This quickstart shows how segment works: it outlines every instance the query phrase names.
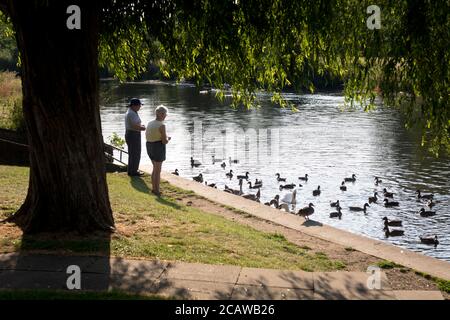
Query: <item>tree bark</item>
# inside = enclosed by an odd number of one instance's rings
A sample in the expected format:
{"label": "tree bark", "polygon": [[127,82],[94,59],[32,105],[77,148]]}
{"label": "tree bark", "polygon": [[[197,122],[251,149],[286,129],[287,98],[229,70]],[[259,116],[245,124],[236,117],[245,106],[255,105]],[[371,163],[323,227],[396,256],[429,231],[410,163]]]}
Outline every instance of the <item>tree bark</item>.
{"label": "tree bark", "polygon": [[[107,188],[99,108],[98,49],[98,40],[100,8],[97,1],[72,0],[24,1],[8,0],[8,10],[14,26],[22,65],[23,111],[25,119],[30,150],[30,173],[28,193],[25,201],[18,212],[9,219],[18,224],[26,233],[41,232],[77,231],[85,233],[95,230],[113,230],[114,224]],[[67,7],[76,3],[81,9],[81,30],[69,30],[66,26],[66,20],[71,15],[66,13]]]}

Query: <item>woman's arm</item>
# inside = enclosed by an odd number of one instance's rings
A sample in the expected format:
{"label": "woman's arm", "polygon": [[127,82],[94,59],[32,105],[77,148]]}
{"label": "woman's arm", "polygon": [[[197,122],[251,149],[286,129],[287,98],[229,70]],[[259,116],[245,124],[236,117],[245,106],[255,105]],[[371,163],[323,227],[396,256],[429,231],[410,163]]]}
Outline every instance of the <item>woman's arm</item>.
{"label": "woman's arm", "polygon": [[161,140],[163,144],[167,144],[169,142],[170,138],[167,137],[165,125],[161,125],[159,128],[159,130],[161,134]]}

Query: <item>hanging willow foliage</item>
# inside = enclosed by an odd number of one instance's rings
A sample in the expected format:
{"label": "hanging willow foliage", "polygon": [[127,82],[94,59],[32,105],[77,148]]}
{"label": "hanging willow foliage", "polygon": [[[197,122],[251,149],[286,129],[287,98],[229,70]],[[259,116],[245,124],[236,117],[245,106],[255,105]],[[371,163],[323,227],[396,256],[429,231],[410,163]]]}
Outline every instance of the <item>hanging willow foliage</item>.
{"label": "hanging willow foliage", "polygon": [[[345,94],[350,104],[359,103],[366,109],[372,108],[376,94],[380,95],[386,105],[402,110],[406,116],[406,127],[422,131],[423,140],[435,154],[450,146],[449,68],[450,60],[450,0],[382,0],[372,1],[362,0],[193,0],[163,0],[155,1],[133,0],[103,0],[102,27],[100,38],[100,64],[114,70],[119,79],[134,78],[145,70],[149,55],[159,65],[166,76],[196,80],[197,84],[209,83],[220,89],[231,84],[234,104],[256,105],[256,92],[262,89],[273,93],[273,101],[283,106],[287,105],[280,93],[287,86],[314,91],[312,78],[326,74],[343,79],[345,83]],[[366,24],[368,18],[367,7],[374,4],[381,8],[381,29],[370,30]]]}

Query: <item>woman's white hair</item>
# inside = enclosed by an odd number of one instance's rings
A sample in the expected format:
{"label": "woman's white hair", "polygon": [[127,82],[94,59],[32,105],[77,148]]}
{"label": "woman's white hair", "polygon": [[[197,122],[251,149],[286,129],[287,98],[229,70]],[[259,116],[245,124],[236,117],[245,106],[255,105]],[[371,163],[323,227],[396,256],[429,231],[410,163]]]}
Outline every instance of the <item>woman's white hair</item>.
{"label": "woman's white hair", "polygon": [[160,114],[162,113],[167,114],[168,112],[168,108],[163,105],[158,105],[155,109],[155,114]]}

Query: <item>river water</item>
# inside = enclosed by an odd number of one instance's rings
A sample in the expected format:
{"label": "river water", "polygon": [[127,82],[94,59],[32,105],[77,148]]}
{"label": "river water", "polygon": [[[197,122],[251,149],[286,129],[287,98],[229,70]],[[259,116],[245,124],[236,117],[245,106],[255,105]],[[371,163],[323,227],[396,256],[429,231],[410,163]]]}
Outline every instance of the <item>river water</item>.
{"label": "river water", "polygon": [[[231,109],[229,97],[222,102],[216,100],[214,91],[201,91],[188,84],[151,81],[144,83],[126,83],[102,82],[102,98],[101,115],[103,135],[106,142],[113,132],[124,138],[124,115],[128,98],[140,97],[144,104],[139,114],[145,124],[154,118],[154,107],[162,103],[170,109],[166,120],[167,132],[173,138],[167,147],[167,160],[163,165],[163,170],[172,171],[177,168],[181,176],[190,179],[201,172],[208,183],[215,183],[220,190],[226,186],[238,189],[238,181],[235,176],[230,181],[224,173],[232,169],[235,175],[249,173],[250,181],[254,182],[255,178],[262,179],[261,202],[270,201],[277,193],[282,198],[293,190],[280,191],[279,184],[296,183],[297,197],[296,211],[312,202],[316,209],[311,219],[375,239],[381,240],[450,262],[450,159],[446,157],[434,158],[421,148],[419,135],[404,128],[401,115],[396,111],[379,105],[376,111],[366,112],[359,109],[343,108],[344,98],[341,93],[322,93],[307,95],[286,93],[285,97],[297,106],[298,112],[273,106],[268,95],[258,94],[260,109]],[[432,210],[438,212],[434,217],[422,218],[417,212],[423,207],[428,210],[423,201],[419,201],[415,193],[417,189],[434,194],[436,204]],[[403,221],[404,237],[385,237],[382,220],[385,216],[389,218]],[[366,213],[349,211],[348,206],[363,206],[376,190],[379,196],[378,204],[371,204]],[[383,205],[383,188],[395,193],[394,200],[400,203],[399,207],[387,208]],[[419,235],[437,235],[440,243],[437,247],[421,244]],[[342,219],[330,219],[329,213],[334,211],[329,202],[340,200],[342,211]],[[356,183],[347,183],[347,192],[341,191],[339,187],[344,177],[349,177],[356,173]],[[145,139],[143,134],[142,164],[150,162],[145,151]],[[190,164],[191,156],[203,164],[193,169]],[[223,162],[212,163],[212,154],[217,159],[225,159],[226,169],[219,165]],[[244,183],[243,193],[257,193]],[[322,192],[319,196],[313,196],[311,192],[319,186]],[[279,183],[275,176],[277,172],[287,181]],[[297,178],[306,174],[310,177],[306,183]],[[383,180],[377,187],[374,183],[374,175]],[[240,162],[230,164],[229,157]],[[280,210],[280,215],[288,214]]]}

